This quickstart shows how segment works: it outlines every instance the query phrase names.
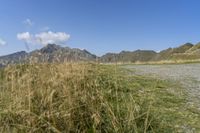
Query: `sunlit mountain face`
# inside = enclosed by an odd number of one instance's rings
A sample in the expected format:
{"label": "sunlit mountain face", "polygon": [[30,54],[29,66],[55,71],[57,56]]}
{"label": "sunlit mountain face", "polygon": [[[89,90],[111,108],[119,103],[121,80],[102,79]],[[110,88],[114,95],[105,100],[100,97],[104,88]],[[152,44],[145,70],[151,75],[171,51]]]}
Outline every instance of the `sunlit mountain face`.
{"label": "sunlit mountain face", "polygon": [[195,45],[194,45],[190,43],[187,43],[175,48],[170,48],[163,50],[159,52],[156,52],[152,50],[144,50],[126,51],[122,51],[119,53],[108,53],[100,57],[97,56],[84,49],[85,50],[81,50],[77,48],[62,47],[62,46],[54,44],[49,44],[38,50],[34,50],[34,51],[28,53],[24,51],[23,51],[0,57],[0,62],[1,66],[5,66],[9,64],[15,64],[28,62],[32,61],[37,62],[56,62],[63,63],[61,62],[82,61],[97,61],[106,63],[121,62],[127,63],[128,62],[138,62],[136,61],[145,62],[151,61],[172,60],[193,60],[200,59],[200,50],[199,43]]}

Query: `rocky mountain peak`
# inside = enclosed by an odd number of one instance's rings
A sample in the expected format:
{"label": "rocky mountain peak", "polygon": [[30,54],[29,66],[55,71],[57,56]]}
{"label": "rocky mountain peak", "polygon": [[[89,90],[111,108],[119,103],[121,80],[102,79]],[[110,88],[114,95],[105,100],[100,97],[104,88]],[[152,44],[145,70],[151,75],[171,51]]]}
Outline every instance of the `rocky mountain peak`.
{"label": "rocky mountain peak", "polygon": [[41,53],[47,53],[45,54],[49,53],[52,53],[62,48],[58,45],[54,44],[49,44],[47,45],[40,50]]}

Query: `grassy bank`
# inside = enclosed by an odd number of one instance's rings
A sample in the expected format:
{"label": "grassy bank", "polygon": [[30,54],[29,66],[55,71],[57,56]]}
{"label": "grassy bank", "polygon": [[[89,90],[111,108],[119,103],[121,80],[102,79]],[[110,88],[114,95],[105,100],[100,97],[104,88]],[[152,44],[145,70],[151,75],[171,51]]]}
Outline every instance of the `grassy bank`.
{"label": "grassy bank", "polygon": [[140,61],[132,62],[121,62],[109,63],[105,63],[103,64],[115,65],[113,64],[124,65],[160,65],[173,64],[177,65],[178,64],[187,64],[200,63],[200,60],[198,59],[192,59],[188,60],[184,59],[185,60],[181,59],[183,60],[179,59],[176,60],[174,59],[170,60],[166,60],[154,61],[148,61],[144,62]]}
{"label": "grassy bank", "polygon": [[0,132],[86,132],[134,132],[138,133],[157,132],[161,132],[165,133],[172,132],[182,132],[188,130],[192,130],[199,131],[200,123],[200,116],[198,111],[194,108],[186,106],[186,96],[184,92],[178,85],[164,81],[136,75],[130,75],[131,71],[124,70],[112,65],[107,66],[103,65],[87,64],[74,64],[46,64],[20,65],[7,67],[0,71]]}

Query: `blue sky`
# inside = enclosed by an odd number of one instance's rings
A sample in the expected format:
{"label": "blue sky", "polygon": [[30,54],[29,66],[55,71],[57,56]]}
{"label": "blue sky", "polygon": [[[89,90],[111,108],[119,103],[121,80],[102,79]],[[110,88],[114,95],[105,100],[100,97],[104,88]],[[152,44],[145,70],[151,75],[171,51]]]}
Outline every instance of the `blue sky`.
{"label": "blue sky", "polygon": [[[101,55],[107,52],[119,52],[122,50],[150,49],[158,51],[170,47],[175,47],[187,42],[196,43],[200,41],[200,7],[199,9],[200,1],[198,0],[0,0],[0,43],[6,44],[0,46],[0,55],[3,55],[23,50],[27,50],[23,38],[20,40],[16,35],[23,33],[29,33],[32,42],[37,39],[37,35],[41,35],[45,32],[48,37],[50,31],[53,37],[57,36],[57,33],[62,33],[67,36],[61,45],[65,46],[86,49],[95,54]],[[28,44],[31,50],[45,46],[36,41],[33,43]]]}

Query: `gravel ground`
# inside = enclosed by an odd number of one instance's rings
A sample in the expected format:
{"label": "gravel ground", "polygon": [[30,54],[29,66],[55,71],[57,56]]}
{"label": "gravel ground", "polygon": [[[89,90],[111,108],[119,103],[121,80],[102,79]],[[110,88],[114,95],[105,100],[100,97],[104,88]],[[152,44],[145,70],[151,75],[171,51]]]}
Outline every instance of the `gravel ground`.
{"label": "gravel ground", "polygon": [[199,108],[200,110],[200,64],[178,64],[176,65],[128,65],[124,67],[126,68],[136,70],[136,74],[141,74],[150,75],[156,77],[158,77],[163,79],[172,80],[181,83],[181,84],[186,90],[189,96],[188,101],[189,102],[192,104],[196,104]]}

